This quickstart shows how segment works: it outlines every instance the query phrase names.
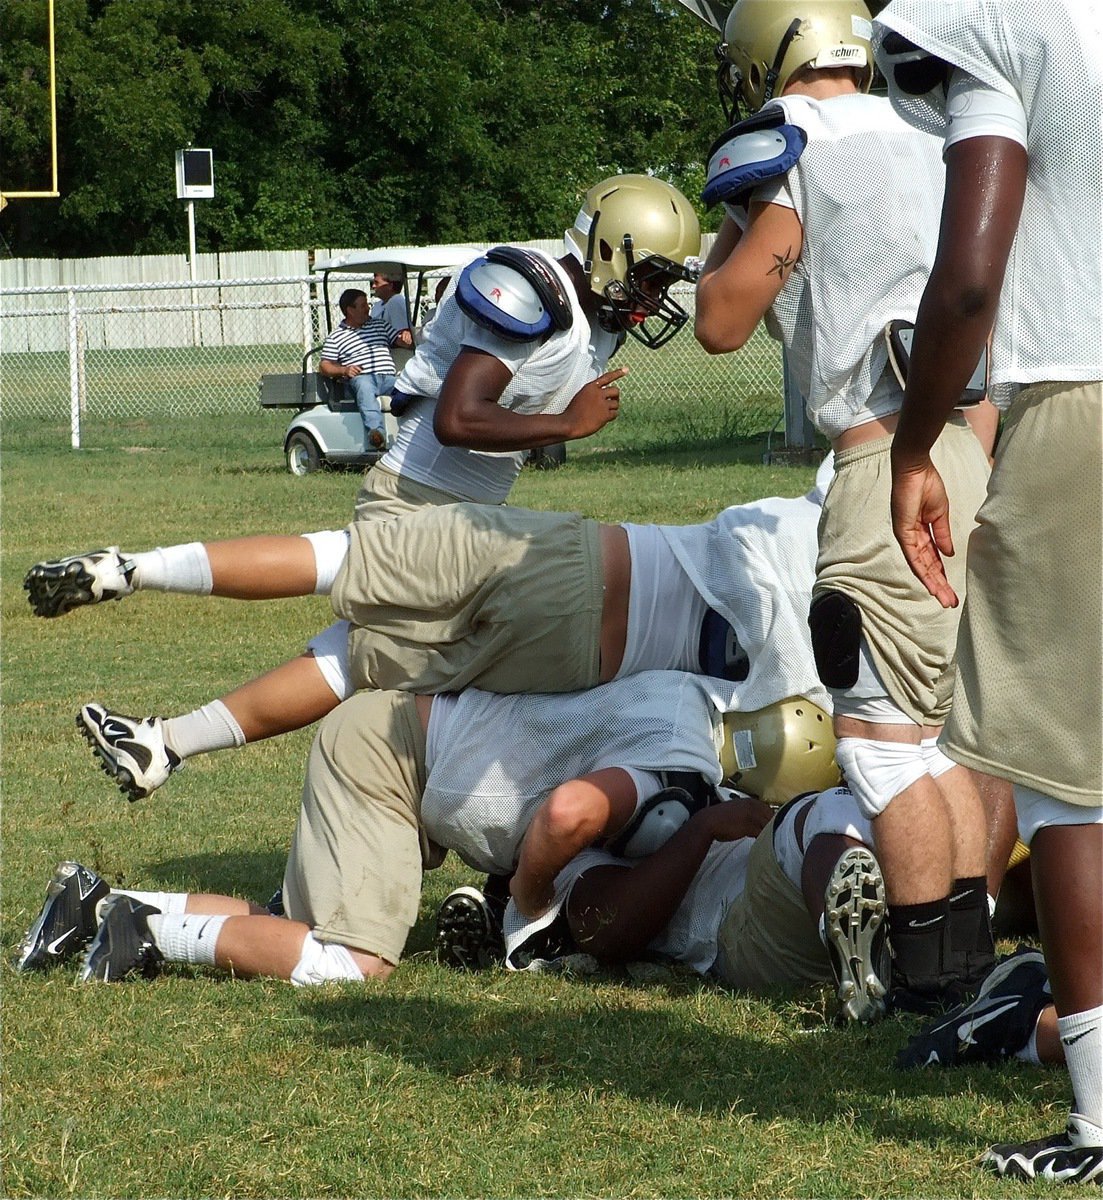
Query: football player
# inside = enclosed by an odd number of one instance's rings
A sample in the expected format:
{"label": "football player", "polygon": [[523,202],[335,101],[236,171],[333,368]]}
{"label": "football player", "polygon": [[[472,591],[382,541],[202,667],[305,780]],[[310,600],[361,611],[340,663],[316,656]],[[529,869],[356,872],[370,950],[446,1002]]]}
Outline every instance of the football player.
{"label": "football player", "polygon": [[436,693],[472,685],[499,692],[576,690],[649,669],[679,669],[731,679],[739,684],[739,707],[756,710],[788,697],[801,695],[826,708],[828,696],[816,677],[806,619],[822,493],[818,485],[806,498],[764,500],[725,509],[713,522],[694,526],[608,525],[573,515],[474,505],[430,506],[384,521],[356,521],[346,531],[189,544],[132,555],[107,550],[33,567],[26,578],[29,599],[42,616],[121,597],[145,588],[249,598],[329,593],[342,621],[316,638],[290,688],[282,668],[194,711],[168,720],[128,717],[93,703],[82,708],[78,722],[105,769],[133,800],[148,795],[192,754],[227,748],[301,727],[319,719],[360,686]]}
{"label": "football player", "polygon": [[893,103],[904,118],[944,140],[946,184],[938,251],[917,322],[911,374],[892,450],[894,527],[910,565],[942,604],[957,604],[963,543],[954,531],[962,506],[933,451],[961,381],[992,327],[992,394],[1007,416],[980,525],[970,540],[966,600],[958,648],[958,679],[943,743],[952,758],[1012,781],[1021,839],[1029,845],[1039,925],[1075,1101],[1065,1130],[1049,1138],[994,1146],[984,1163],[1003,1176],[1080,1183],[1103,1181],[1103,492],[1103,356],[1100,263],[1103,259],[1103,214],[1099,199],[1103,138],[1099,117],[1103,83],[1103,8],[1098,0],[942,4],[924,0],[896,0],[881,14],[878,52]]}
{"label": "football player", "polygon": [[870,824],[845,786],[798,795],[778,811],[757,838],[733,819],[738,811],[724,804],[698,810],[649,855],[630,860],[610,847],[586,848],[555,878],[552,902],[538,918],[527,917],[512,898],[502,915],[476,888],[464,887],[447,897],[438,914],[437,952],[450,964],[473,967],[503,960],[510,969],[539,969],[568,955],[588,954],[601,963],[632,962],[646,957],[678,962],[730,987],[759,993],[775,986],[834,982],[842,1018],[869,1023],[883,1015],[891,978],[884,882],[871,846]]}
{"label": "football player", "polygon": [[[894,541],[888,516],[889,450],[902,399],[903,349],[889,345],[893,321],[914,319],[936,244],[943,173],[938,140],[902,121],[885,98],[868,95],[873,69],[870,14],[860,0],[738,0],[725,23],[722,78],[738,121],[713,144],[704,199],[725,205],[726,216],[698,283],[696,334],[713,354],[740,349],[762,319],[780,341],[813,421],[835,450],[835,473],[820,522],[817,573],[809,617],[819,677],[832,693],[840,767],[871,826],[889,894],[897,1006],[927,1010],[978,985],[994,962],[985,877],[986,823],[980,795],[970,774],[941,753],[936,741],[950,704],[957,614],[942,608],[909,572]],[[955,495],[955,538],[962,551],[988,478],[987,450],[960,413],[949,422],[934,452]],[[964,552],[953,560],[954,579],[963,582]]]}
{"label": "football player", "polygon": [[[692,280],[701,237],[695,210],[676,188],[652,176],[620,175],[589,188],[558,260],[542,251],[500,246],[477,258],[460,273],[442,301],[426,337],[398,378],[392,411],[403,406],[399,437],[368,475],[356,502],[356,521],[381,520],[422,508],[468,501],[498,506],[507,498],[528,449],[591,435],[617,416],[622,369],[605,371],[609,357],[627,335],[654,349],[666,343],[688,319],[669,291],[675,282]],[[310,649],[234,692],[227,704],[201,710],[179,750],[145,747],[141,722],[82,718],[87,735],[125,751],[134,787],[151,791],[181,756],[266,736],[263,714],[285,713],[291,730],[332,710],[337,699],[319,672],[315,638]],[[303,542],[310,582],[298,591],[293,555],[249,559],[256,569],[271,567],[270,591],[259,577],[244,585],[253,591],[220,591],[223,570],[197,543],[157,565],[150,558],[135,577],[113,551],[96,552],[34,568],[42,615],[57,615],[69,605],[120,596],[134,585],[209,592],[212,571],[217,594],[263,596],[309,594],[314,588],[314,558]],[[336,625],[322,635],[323,652],[342,655],[348,627]],[[599,559],[591,530],[574,552]],[[533,678],[531,686],[563,688],[561,680]]]}
{"label": "football player", "polygon": [[[535,917],[552,900],[551,881],[579,850],[596,839],[613,837],[635,818],[631,835],[643,851],[655,847],[697,808],[720,803],[721,761],[734,762],[724,745],[747,724],[736,714],[723,714],[733,685],[680,672],[647,672],[575,694],[502,696],[474,690],[434,697],[382,691],[360,691],[323,720],[310,752],[300,810],[283,884],[284,920],[230,897],[109,893],[103,881],[76,863],[61,864],[16,962],[19,970],[39,969],[72,958],[91,937],[80,978],[115,981],[137,972],[154,974],[163,960],[202,963],[249,975],[272,975],[299,983],[387,977],[398,963],[418,910],[423,868],[439,865],[450,848],[477,870],[514,874],[514,893],[522,909]],[[730,802],[741,833],[754,834],[770,816],[768,805],[745,796]],[[664,811],[660,798],[669,771],[690,787]],[[817,756],[800,755],[815,768],[834,767],[829,743]]]}

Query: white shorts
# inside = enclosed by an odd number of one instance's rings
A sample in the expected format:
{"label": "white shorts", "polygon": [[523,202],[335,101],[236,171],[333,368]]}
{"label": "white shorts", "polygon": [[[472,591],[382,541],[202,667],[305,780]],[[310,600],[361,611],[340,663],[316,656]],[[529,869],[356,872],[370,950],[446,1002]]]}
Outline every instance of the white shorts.
{"label": "white shorts", "polygon": [[1050,826],[1103,825],[1103,806],[1091,806],[1068,803],[1016,783],[1013,788],[1020,840],[1028,847],[1039,829]]}
{"label": "white shorts", "polygon": [[889,694],[868,650],[868,646],[864,634],[860,637],[859,654],[859,671],[856,683],[849,689],[829,688],[835,717],[843,716],[874,723],[915,726],[916,722],[896,704]]}
{"label": "white shorts", "polygon": [[[873,837],[869,819],[862,814],[851,792],[846,787],[836,787],[825,791],[781,813],[774,826],[774,852],[781,870],[795,887],[800,888],[805,854],[813,839],[820,834],[845,836],[872,847]],[[808,812],[799,841],[796,832],[797,816],[807,808]]]}
{"label": "white shorts", "polygon": [[348,621],[337,621],[307,642],[307,651],[313,655],[316,664],[327,684],[339,700],[345,700],[356,691],[350,675],[348,644],[350,625]]}

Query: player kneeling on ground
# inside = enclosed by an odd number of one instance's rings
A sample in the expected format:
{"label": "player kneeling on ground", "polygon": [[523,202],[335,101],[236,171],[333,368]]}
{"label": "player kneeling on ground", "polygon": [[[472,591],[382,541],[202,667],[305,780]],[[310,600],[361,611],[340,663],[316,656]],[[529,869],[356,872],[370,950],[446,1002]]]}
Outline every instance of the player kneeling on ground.
{"label": "player kneeling on ground", "polygon": [[[107,893],[103,880],[72,863],[59,869],[38,920],[27,936],[17,967],[30,970],[72,957],[90,940],[80,979],[117,980],[134,973],[156,974],[164,960],[207,964],[247,976],[270,975],[301,983],[390,976],[417,916],[423,869],[439,865],[449,848],[478,870],[514,874],[513,894],[519,910],[535,918],[553,902],[554,877],[584,846],[617,835],[664,787],[666,770],[679,772],[694,788],[693,808],[718,803],[725,708],[732,684],[676,672],[648,672],[589,691],[562,695],[495,695],[475,690],[430,698],[395,692],[361,692],[338,707],[322,724],[311,748],[301,806],[282,888],[287,920],[232,897]],[[759,831],[770,809],[759,801],[743,801],[732,817],[746,835]]]}

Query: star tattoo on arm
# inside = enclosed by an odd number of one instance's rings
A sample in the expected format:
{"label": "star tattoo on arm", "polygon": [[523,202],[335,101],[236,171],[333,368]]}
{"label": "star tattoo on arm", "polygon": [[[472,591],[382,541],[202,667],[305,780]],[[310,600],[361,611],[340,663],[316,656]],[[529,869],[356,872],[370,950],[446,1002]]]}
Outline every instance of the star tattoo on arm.
{"label": "star tattoo on arm", "polygon": [[784,278],[787,271],[793,266],[795,259],[791,257],[792,249],[790,244],[783,255],[773,254],[774,261],[774,265],[768,270],[767,275],[777,273],[780,278]]}

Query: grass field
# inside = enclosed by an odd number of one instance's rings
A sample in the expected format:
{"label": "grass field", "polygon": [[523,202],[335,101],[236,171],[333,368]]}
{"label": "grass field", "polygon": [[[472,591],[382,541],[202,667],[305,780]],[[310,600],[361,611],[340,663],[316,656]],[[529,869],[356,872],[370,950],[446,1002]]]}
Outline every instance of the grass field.
{"label": "grass field", "polygon": [[[334,472],[295,480],[282,469],[279,420],[251,418],[104,425],[90,450],[68,452],[64,426],[6,423],[2,456],[3,714],[3,1195],[45,1197],[1010,1196],[1041,1194],[983,1176],[973,1164],[989,1141],[1046,1134],[1061,1126],[1068,1107],[1068,1076],[1019,1065],[901,1076],[890,1059],[913,1025],[898,1018],[869,1029],[835,1029],[827,996],[811,990],[752,1000],[677,974],[647,985],[611,975],[597,980],[493,973],[461,977],[436,964],[429,949],[436,903],[468,874],[454,857],[428,878],[407,961],[388,985],[299,990],[280,983],[218,978],[198,968],[172,968],[155,981],[76,987],[71,971],[26,978],[8,965],[58,859],[76,857],[121,886],[237,893],[264,900],[280,880],[310,732],[195,761],[151,799],[130,806],[98,771],[72,724],[77,705],[92,698],[131,713],[185,711],[296,651],[330,616],[323,599],[258,604],[146,594],[49,623],[32,618],[19,582],[35,558],[117,542],[131,548],[252,533],[333,527],[347,521],[357,477]],[[554,473],[525,473],[515,502],[635,521],[696,522],[730,502],[807,490],[812,471],[761,466],[762,437],[704,450],[618,451],[613,428]]]}

